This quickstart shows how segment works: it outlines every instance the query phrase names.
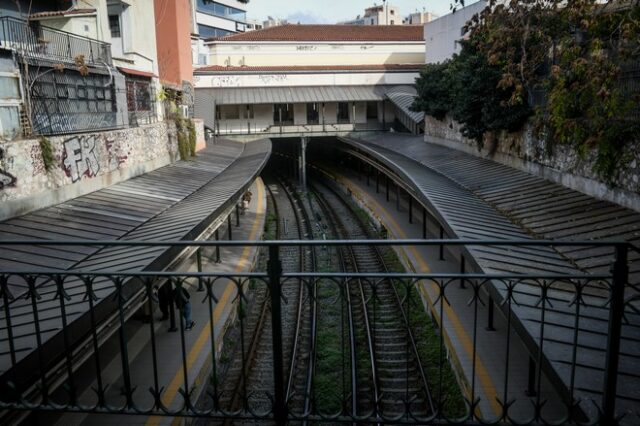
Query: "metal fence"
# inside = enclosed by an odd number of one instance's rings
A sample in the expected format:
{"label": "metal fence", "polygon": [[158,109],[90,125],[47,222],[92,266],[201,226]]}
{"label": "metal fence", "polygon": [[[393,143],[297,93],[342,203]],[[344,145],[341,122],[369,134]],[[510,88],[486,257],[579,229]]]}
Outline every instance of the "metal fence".
{"label": "metal fence", "polygon": [[69,63],[74,63],[81,58],[87,66],[112,66],[112,61],[110,44],[93,39],[84,37],[41,25],[37,22],[29,22],[11,17],[0,17],[0,46],[15,51],[23,57],[36,61],[41,61]]}
{"label": "metal fence", "polygon": [[[327,423],[460,424],[512,424],[579,423],[615,425],[621,412],[620,376],[621,357],[637,361],[633,347],[621,347],[622,336],[637,338],[638,316],[638,288],[629,283],[628,258],[634,247],[626,243],[588,242],[419,240],[365,240],[357,241],[206,241],[202,242],[2,241],[2,249],[11,250],[27,245],[68,250],[85,246],[122,247],[133,251],[168,246],[198,250],[199,256],[220,256],[220,248],[261,246],[267,261],[265,270],[251,273],[118,271],[0,270],[1,329],[0,334],[0,408],[12,413],[31,411],[136,414],[214,419],[261,419],[283,424],[287,421],[322,421]],[[350,246],[448,247],[451,251],[468,247],[548,247],[567,246],[610,251],[616,255],[609,274],[560,273],[546,274],[483,273],[464,270],[459,273],[366,273],[316,272],[282,273],[280,250],[294,245],[323,251]],[[383,371],[379,354],[367,353],[367,345],[362,333],[373,332],[388,320],[388,313],[375,311],[385,287],[395,289],[399,313],[417,341],[394,346],[397,353],[419,352],[429,388],[408,388],[396,396],[402,410],[384,411],[385,389],[375,398],[371,392]],[[194,386],[194,366],[183,317],[175,313],[178,331],[169,336],[159,328],[153,314],[159,302],[157,289],[165,285],[179,289],[192,285],[191,306],[207,313],[208,322],[196,344],[205,344],[214,357],[205,360],[206,374],[200,386]],[[252,310],[262,298],[271,304],[267,316],[270,328],[272,371],[267,388],[249,386],[250,343]],[[302,315],[315,315],[317,332],[335,324],[335,339],[321,339],[316,332],[302,339],[286,323],[288,306],[299,303],[287,296],[287,288],[305,289],[307,295],[300,298]],[[147,361],[135,370],[128,342],[127,319],[139,310],[146,312]],[[539,325],[539,335],[529,338],[529,360],[517,358],[516,306],[531,305],[537,313],[528,319]],[[494,307],[504,314],[499,323],[502,332],[490,335],[496,362],[481,367],[479,352],[485,312],[494,327]],[[108,332],[116,334],[119,382],[107,384],[100,349]],[[569,343],[562,356],[561,384],[548,379],[553,360],[544,348],[561,337],[555,334],[561,325]],[[227,303],[236,319],[236,339],[222,338],[218,308],[226,299],[221,290],[232,294]],[[168,355],[158,342],[162,337],[164,347],[179,351],[180,366],[177,383],[162,378]],[[243,360],[241,386],[224,387],[229,359]],[[467,360],[451,349],[452,328],[469,334]],[[337,369],[321,370],[319,350],[334,347]],[[598,379],[600,390],[585,390],[579,383],[586,371]],[[600,346],[583,343],[584,333],[602,326]],[[354,309],[355,326],[363,324],[363,310],[368,329],[350,333],[348,309]],[[302,373],[291,366],[300,357],[311,359],[311,367]],[[363,296],[359,314],[349,296],[355,287]],[[290,385],[297,380],[304,381],[306,392],[291,395]],[[449,323],[453,307],[458,316],[468,318],[468,325]],[[493,401],[481,390],[488,379],[496,389]],[[427,390],[432,402],[430,409],[416,409]],[[632,408],[621,421],[632,424],[640,418]],[[417,372],[401,368],[391,378],[409,377]],[[560,312],[573,321],[551,325]],[[80,384],[87,377],[96,377],[85,392]],[[496,415],[489,414],[483,407],[488,404],[497,407]],[[294,341],[306,349],[296,357]],[[624,380],[636,375],[627,365]],[[87,365],[82,375],[76,369],[84,361]],[[354,399],[355,380],[359,380],[358,393]],[[593,351],[602,351],[603,357],[592,357]],[[520,380],[527,388],[514,386]],[[233,398],[237,405],[225,405]]]}

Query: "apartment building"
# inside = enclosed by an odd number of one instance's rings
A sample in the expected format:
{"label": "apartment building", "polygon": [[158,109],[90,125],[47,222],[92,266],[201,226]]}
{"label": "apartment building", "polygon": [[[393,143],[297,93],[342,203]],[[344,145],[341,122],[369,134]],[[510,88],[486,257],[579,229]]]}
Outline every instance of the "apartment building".
{"label": "apartment building", "polygon": [[162,108],[156,100],[160,87],[158,53],[156,41],[156,18],[154,12],[154,0],[64,0],[54,1],[20,0],[19,2],[0,2],[0,77],[9,89],[0,99],[0,134],[5,140],[28,135],[51,135],[129,127],[158,122],[162,117]]}
{"label": "apartment building", "polygon": [[343,22],[340,24],[349,25],[402,25],[403,20],[400,14],[398,7],[384,3],[381,5],[375,5],[366,9],[365,10],[363,15],[358,15],[355,19]]}
{"label": "apartment building", "polygon": [[247,23],[246,10],[249,0],[190,0],[191,6],[193,26],[192,37],[193,64],[200,65],[206,65],[208,54],[204,41],[208,39],[222,37],[233,34],[247,31]]}

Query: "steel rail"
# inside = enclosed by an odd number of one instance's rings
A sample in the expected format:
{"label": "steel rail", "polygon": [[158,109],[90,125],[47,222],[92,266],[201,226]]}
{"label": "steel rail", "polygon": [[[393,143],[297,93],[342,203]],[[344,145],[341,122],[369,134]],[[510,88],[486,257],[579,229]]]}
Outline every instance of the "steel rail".
{"label": "steel rail", "polygon": [[[411,348],[420,374],[420,378],[424,387],[429,415],[433,415],[434,411],[433,402],[430,389],[428,382],[417,347],[415,338],[406,313],[396,288],[387,278],[380,282],[385,282],[392,290],[399,310],[402,316],[405,328],[409,337]],[[385,274],[389,273],[389,269],[383,257],[379,247],[373,247],[374,252],[379,264],[381,265]],[[329,185],[325,185],[345,207],[351,211],[350,207],[336,190]],[[368,228],[358,216],[354,214],[353,217],[359,225],[361,229],[367,236],[372,236]],[[411,297],[407,291],[407,298]]]}
{"label": "steel rail", "polygon": [[[296,325],[294,335],[289,374],[285,395],[285,401],[289,401],[292,396],[295,376],[297,365],[297,357],[299,349],[299,343],[304,305],[304,286],[300,283],[300,285]],[[308,214],[300,200],[292,193],[281,179],[277,179],[280,185],[283,189],[293,208],[298,225],[299,237],[302,237],[302,222],[304,222],[307,233],[312,240],[313,235]],[[313,336],[313,328],[315,324],[316,298],[316,280],[313,278],[312,294],[313,308],[311,313],[312,317],[311,331]],[[303,271],[306,266],[306,259],[303,247],[300,247],[300,270]],[[312,246],[310,253],[311,268],[314,272],[317,268],[315,251]],[[305,392],[304,410],[306,411],[310,404],[310,392]],[[311,378],[309,374],[312,370],[312,366],[308,366],[307,371],[307,384],[306,389],[308,389]],[[311,365],[315,359],[311,350],[308,358]],[[312,349],[314,346],[314,341],[310,340]]]}
{"label": "steel rail", "polygon": [[[353,317],[353,313],[351,297],[345,281],[345,297],[347,305],[347,315],[349,326],[349,334],[351,374],[351,401],[353,413],[353,417],[357,417],[358,399],[358,376],[356,350],[356,344],[355,323]],[[328,218],[332,217],[331,212],[324,199],[313,189],[311,189],[324,214]],[[346,262],[344,257],[343,250],[336,250],[342,271],[347,272]],[[331,226],[332,232],[335,236],[340,235],[333,220],[328,220],[329,225]],[[311,188],[314,186],[310,185]]]}
{"label": "steel rail", "polygon": [[[241,368],[241,373],[236,382],[234,389],[235,390],[230,403],[229,410],[233,412],[239,401],[240,389],[244,390],[245,399],[247,395],[246,388],[247,378],[250,371],[252,361],[255,357],[257,351],[260,338],[263,334],[262,332],[268,316],[269,297],[265,297],[262,303],[259,316],[249,345],[249,349],[245,358],[244,364]],[[276,217],[278,217],[278,207],[269,185],[265,185],[270,196],[274,207]],[[280,224],[278,220],[276,222],[276,235],[279,236],[280,228]],[[223,425],[230,425],[232,420],[226,420]]]}
{"label": "steel rail", "polygon": [[[402,304],[401,299],[395,286],[393,283],[388,282],[388,284],[392,289],[396,301],[404,322],[410,341],[410,342],[425,391],[430,416],[435,413],[431,392],[421,359],[417,346],[415,337],[410,325],[406,312]],[[379,249],[375,246],[374,250],[383,266],[385,273],[388,273],[388,267]],[[410,291],[407,287],[407,300],[410,300]]]}
{"label": "steel rail", "polygon": [[[373,399],[374,415],[378,419],[380,410],[378,406],[380,398],[380,394],[379,390],[380,386],[377,371],[377,361],[375,351],[374,340],[372,337],[372,328],[370,323],[363,283],[361,278],[355,278],[358,285],[363,312],[368,346],[371,365],[373,390],[374,400]],[[331,209],[329,209],[334,226],[338,233],[337,235],[346,234],[346,228],[342,219]],[[355,273],[359,272],[357,260],[353,246],[348,246],[345,251],[349,253]],[[324,196],[318,194],[324,200],[328,207],[329,204]],[[346,293],[350,292],[347,284]]]}

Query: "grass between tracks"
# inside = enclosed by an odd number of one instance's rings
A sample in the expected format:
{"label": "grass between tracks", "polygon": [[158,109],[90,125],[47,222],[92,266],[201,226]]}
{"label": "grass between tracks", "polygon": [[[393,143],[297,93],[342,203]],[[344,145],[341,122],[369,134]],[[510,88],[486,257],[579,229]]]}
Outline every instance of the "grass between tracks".
{"label": "grass between tracks", "polygon": [[[462,417],[466,414],[465,401],[456,376],[447,357],[447,353],[441,338],[441,332],[435,322],[428,314],[414,284],[408,280],[394,280],[394,284],[401,300],[414,336],[417,348],[432,395],[433,402],[436,409],[440,406],[440,414],[450,418]],[[383,248],[382,254],[385,262],[390,272],[402,273],[407,272],[394,251],[390,248]]]}

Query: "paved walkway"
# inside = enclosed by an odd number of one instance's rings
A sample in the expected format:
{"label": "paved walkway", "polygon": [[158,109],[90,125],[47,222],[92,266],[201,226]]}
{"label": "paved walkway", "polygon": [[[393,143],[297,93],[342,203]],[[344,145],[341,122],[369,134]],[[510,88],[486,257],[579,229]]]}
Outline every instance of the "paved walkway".
{"label": "paved walkway", "polygon": [[[633,242],[640,242],[640,214],[593,198],[515,169],[458,151],[424,142],[421,137],[393,134],[378,134],[356,139],[342,139],[356,150],[376,159],[392,169],[415,190],[422,202],[429,206],[437,220],[444,225],[448,238],[483,239],[554,239],[577,240],[622,239]],[[558,285],[549,291],[550,301],[545,307],[545,317],[541,316],[539,289],[522,286],[523,291],[516,291],[517,305],[511,306],[514,327],[519,327],[521,336],[530,335],[529,350],[543,345],[545,356],[553,368],[550,372],[569,390],[572,382],[571,365],[576,365],[573,390],[576,398],[593,399],[599,405],[601,401],[605,360],[604,350],[608,332],[608,311],[597,283],[591,282],[584,296],[585,304],[580,304],[580,322],[575,321],[577,305],[571,303],[572,294]],[[607,273],[612,262],[612,249],[575,247],[557,248],[528,248],[485,247],[468,249],[479,269],[486,272],[546,273]],[[640,317],[632,305],[637,289],[630,285],[627,292],[628,301],[623,329],[618,400],[621,411],[633,416],[640,401]],[[630,253],[630,284],[640,283],[640,254]],[[577,342],[577,362],[572,360]],[[593,406],[590,402],[584,402],[582,407]],[[496,289],[504,295],[505,287]]]}
{"label": "paved walkway", "polygon": [[[216,346],[219,352],[227,320],[236,314],[233,303],[236,293],[236,284],[227,280],[218,280],[213,286],[213,291],[219,303],[214,303],[211,316],[204,292],[197,292],[197,283],[192,283],[190,291],[193,317],[196,323],[194,329],[182,333],[169,331],[169,321],[155,323],[155,346],[159,368],[157,380],[164,389],[162,395],[163,404],[173,410],[183,407],[184,401],[182,394],[185,384],[180,337],[184,336],[188,371],[186,382],[192,395],[191,403],[196,404],[197,395],[206,388],[212,366],[211,361],[212,348],[211,337],[211,325],[213,321]],[[131,360],[132,382],[138,388],[134,395],[136,403],[141,409],[148,409],[153,406],[153,395],[147,390],[154,386],[152,341],[149,325],[135,320],[128,324],[127,335],[129,339],[128,348]],[[216,263],[215,248],[203,250],[203,272],[212,273],[250,272],[257,257],[257,247],[222,247],[221,252],[221,263]],[[261,240],[266,214],[266,189],[259,178],[250,189],[254,196],[247,211],[241,217],[240,226],[236,227],[234,218],[232,232],[234,240]],[[95,415],[64,415],[57,422],[58,426],[83,425],[151,425],[170,424],[174,419],[166,417]],[[126,402],[120,391],[123,386],[122,372],[118,353],[119,343],[114,338],[104,349],[105,358],[110,355],[111,359],[104,373],[104,381],[110,383],[109,403],[119,406]],[[195,254],[175,268],[176,271],[198,272]],[[90,388],[98,385],[94,380],[83,394],[84,402],[95,403],[95,396]],[[227,236],[227,224],[223,223],[220,229],[220,237]],[[176,309],[176,322],[179,313]]]}

